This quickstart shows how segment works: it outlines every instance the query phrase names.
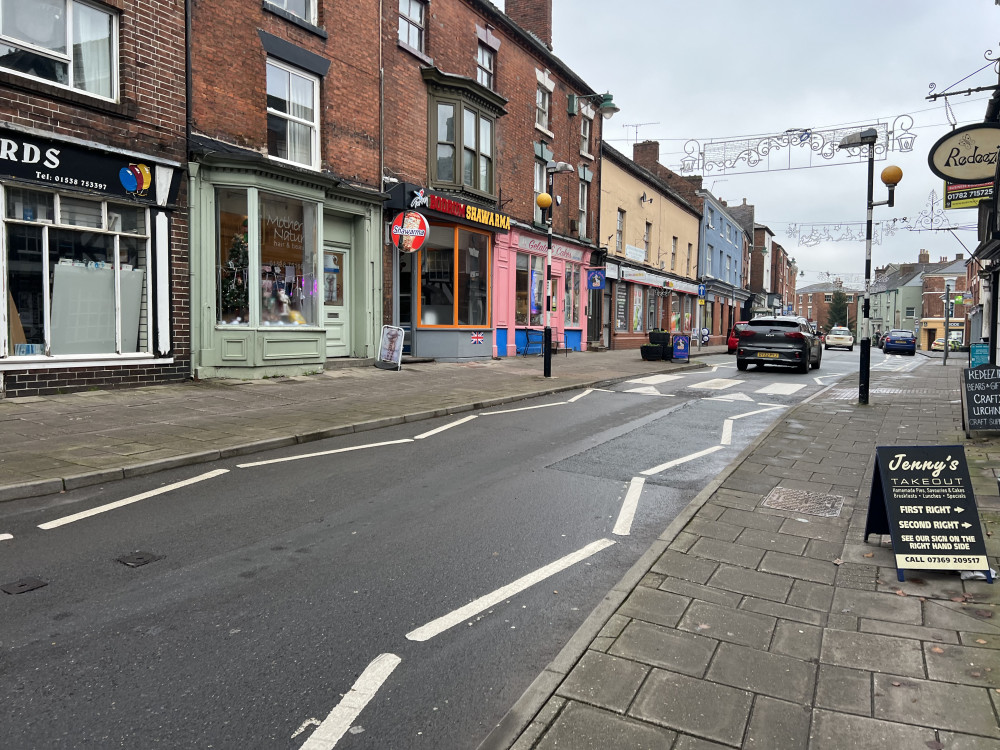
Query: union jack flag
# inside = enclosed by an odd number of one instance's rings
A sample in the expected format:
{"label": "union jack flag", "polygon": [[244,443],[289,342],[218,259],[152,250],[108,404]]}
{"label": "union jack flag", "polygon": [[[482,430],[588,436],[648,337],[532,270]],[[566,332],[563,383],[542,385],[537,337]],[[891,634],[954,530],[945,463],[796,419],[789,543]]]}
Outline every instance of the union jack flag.
{"label": "union jack flag", "polygon": [[481,332],[472,332],[470,338],[472,344],[484,344],[484,334]]}

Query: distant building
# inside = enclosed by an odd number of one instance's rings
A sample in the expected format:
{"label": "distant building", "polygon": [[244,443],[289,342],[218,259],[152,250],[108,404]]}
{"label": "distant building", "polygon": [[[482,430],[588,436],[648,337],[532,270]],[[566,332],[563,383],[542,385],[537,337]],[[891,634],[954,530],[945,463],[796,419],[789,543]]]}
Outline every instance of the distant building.
{"label": "distant building", "polygon": [[831,326],[829,318],[829,309],[833,301],[833,295],[839,291],[846,295],[847,317],[846,326],[858,335],[858,302],[863,296],[863,291],[845,287],[839,278],[833,281],[815,284],[804,287],[795,291],[794,296],[794,314],[804,317],[817,324],[818,328],[828,331]]}

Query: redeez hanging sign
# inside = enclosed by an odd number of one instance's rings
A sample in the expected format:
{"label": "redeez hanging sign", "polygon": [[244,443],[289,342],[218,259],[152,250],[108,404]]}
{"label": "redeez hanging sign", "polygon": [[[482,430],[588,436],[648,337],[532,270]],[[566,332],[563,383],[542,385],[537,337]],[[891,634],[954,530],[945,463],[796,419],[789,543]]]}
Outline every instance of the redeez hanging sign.
{"label": "redeez hanging sign", "polygon": [[985,571],[986,579],[992,582],[982,529],[963,447],[959,446],[886,446],[876,448],[876,459],[865,530],[865,541],[872,534],[890,534],[894,553],[898,580],[903,581],[903,569]]}
{"label": "redeez hanging sign", "polygon": [[415,252],[420,249],[427,237],[429,230],[429,225],[426,218],[420,212],[409,210],[399,212],[392,222],[390,232],[392,243],[403,252]]}

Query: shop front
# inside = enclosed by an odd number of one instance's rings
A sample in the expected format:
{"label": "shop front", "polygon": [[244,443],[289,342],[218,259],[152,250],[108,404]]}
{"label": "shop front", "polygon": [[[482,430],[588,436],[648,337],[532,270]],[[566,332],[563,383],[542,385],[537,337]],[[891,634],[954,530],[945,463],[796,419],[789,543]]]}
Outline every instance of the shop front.
{"label": "shop front", "polygon": [[[491,261],[496,240],[506,234],[511,225],[508,217],[487,206],[472,203],[459,196],[434,192],[416,185],[405,183],[392,187],[386,205],[385,253],[392,260],[393,323],[404,329],[404,352],[414,357],[429,357],[445,361],[490,358],[495,350],[491,304],[492,272]],[[428,232],[418,250],[410,251],[393,243],[389,228],[396,215],[403,211],[417,211],[427,220]]]}
{"label": "shop front", "polygon": [[[513,356],[517,354],[542,353],[542,333],[546,324],[546,304],[545,283],[548,258],[548,237],[521,226],[514,226],[508,234],[498,239],[497,248],[495,309],[497,314],[495,356]],[[560,238],[552,241],[551,266],[552,308],[549,321],[552,331],[554,349],[586,350],[588,318],[587,299],[587,271],[593,247],[571,244]]]}
{"label": "shop front", "polygon": [[187,377],[187,343],[175,327],[178,312],[186,309],[186,279],[172,273],[172,262],[183,263],[185,250],[176,248],[174,207],[181,182],[181,165],[148,154],[100,148],[90,144],[1,129],[0,134],[0,201],[3,227],[0,251],[0,374],[0,395],[23,396],[84,388],[143,384]]}
{"label": "shop front", "polygon": [[697,285],[623,264],[616,268],[608,263],[608,277],[616,279],[610,284],[611,328],[611,349],[627,349],[638,348],[648,341],[649,330],[658,329],[692,335],[696,324]]}
{"label": "shop front", "polygon": [[222,377],[258,378],[263,376],[304,374],[323,369],[328,359],[373,359],[381,320],[378,229],[381,215],[380,194],[342,186],[339,181],[312,171],[273,164],[256,153],[227,147],[214,150],[211,141],[196,136],[195,160],[189,166],[191,189],[193,374],[199,378]]}

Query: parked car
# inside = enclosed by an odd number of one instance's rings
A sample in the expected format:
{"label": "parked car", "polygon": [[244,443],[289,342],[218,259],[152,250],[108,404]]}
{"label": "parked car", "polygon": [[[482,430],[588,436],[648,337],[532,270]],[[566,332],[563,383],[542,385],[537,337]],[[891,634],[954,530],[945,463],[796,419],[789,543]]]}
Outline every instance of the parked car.
{"label": "parked car", "polygon": [[[945,345],[945,338],[936,338],[931,346],[931,351],[944,351]],[[956,339],[949,339],[950,345],[949,347],[950,351],[958,351],[961,345],[960,341]]]}
{"label": "parked car", "polygon": [[912,330],[902,329],[890,329],[883,337],[881,341],[881,346],[885,354],[889,354],[893,352],[897,352],[914,356],[916,349],[916,338]]}
{"label": "parked car", "polygon": [[829,349],[832,347],[845,348],[853,352],[854,338],[849,329],[845,327],[835,326],[830,331],[825,337],[824,342],[825,349]]}
{"label": "parked car", "polygon": [[746,328],[750,323],[746,321],[741,321],[734,324],[734,325],[728,336],[727,342],[728,354],[733,354],[736,352],[738,345],[740,332]]}
{"label": "parked car", "polygon": [[820,369],[823,349],[819,337],[813,333],[806,318],[787,316],[769,316],[752,319],[740,334],[736,353],[738,370],[745,371],[751,363],[759,367],[768,364],[794,366],[801,372],[808,372],[809,368]]}

